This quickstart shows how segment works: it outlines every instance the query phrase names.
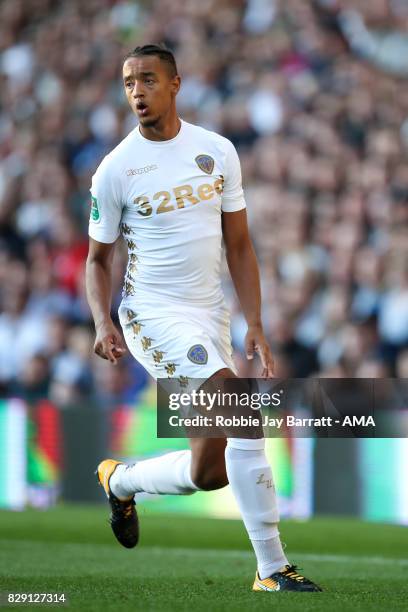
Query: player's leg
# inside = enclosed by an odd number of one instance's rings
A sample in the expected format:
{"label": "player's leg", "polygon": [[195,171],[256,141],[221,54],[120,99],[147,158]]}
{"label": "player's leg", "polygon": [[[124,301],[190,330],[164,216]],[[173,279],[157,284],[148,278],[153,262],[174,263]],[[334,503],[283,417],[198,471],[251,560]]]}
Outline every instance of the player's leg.
{"label": "player's leg", "polygon": [[113,494],[120,499],[124,500],[132,497],[137,493],[144,492],[154,494],[163,494],[182,495],[191,494],[200,489],[193,481],[191,475],[191,450],[181,450],[168,453],[131,464],[119,464],[112,475],[110,484]]}
{"label": "player's leg", "polygon": [[[279,516],[276,493],[271,468],[265,454],[265,442],[262,431],[258,429],[253,432],[253,439],[229,437],[225,450],[225,458],[226,474],[256,555],[258,568],[254,584],[254,590],[272,591],[277,590],[321,590],[317,586],[296,572],[296,567],[290,565],[283,551],[278,528]],[[200,476],[204,481],[206,471],[211,463],[212,440],[208,438],[207,445],[202,441],[196,446],[200,452],[197,464],[202,472]],[[206,382],[213,388],[222,385],[222,379],[236,378],[232,371],[226,368],[219,371]],[[195,460],[193,445],[193,465]],[[217,472],[221,469],[218,462]],[[200,461],[201,455],[206,461]]]}
{"label": "player's leg", "polygon": [[[278,527],[279,517],[275,490],[273,483],[272,471],[265,454],[265,444],[262,428],[254,434],[254,439],[239,438],[229,437],[225,448],[225,472],[235,498],[257,558],[258,570],[263,579],[289,563],[284,554],[280,540]],[[204,386],[213,390],[221,388],[225,379],[236,379],[239,385],[239,380],[230,369],[224,368],[215,373]],[[207,447],[201,439],[198,449],[207,461],[201,462],[201,456],[196,457],[202,471],[201,478],[205,480],[205,471],[211,467],[211,444],[214,440],[209,437]],[[196,460],[193,447],[193,465]]]}
{"label": "player's leg", "polygon": [[217,439],[196,438],[190,440],[191,450],[175,451],[128,465],[117,462],[110,478],[110,490],[120,500],[132,499],[135,494],[141,492],[160,494],[184,495],[193,493],[198,490],[211,490],[220,488],[228,484],[225,467],[225,455],[226,439]]}
{"label": "player's leg", "polygon": [[[225,364],[208,333],[204,329],[203,314],[200,310],[201,318],[194,320],[180,312],[152,317],[150,311],[146,317],[128,309],[124,309],[121,315],[122,326],[126,342],[131,353],[146,369],[155,378],[173,378],[175,385],[181,376],[193,381],[204,379],[211,381],[213,373],[224,368],[226,373]],[[110,481],[113,494],[121,500],[129,499],[139,492],[185,495],[201,489],[208,490],[227,485],[224,456],[226,440],[214,438],[210,441],[197,439],[190,441],[191,449],[173,452],[129,465],[119,464],[112,474]],[[142,339],[149,340],[149,346],[143,344]],[[194,357],[190,354],[196,349]]]}
{"label": "player's leg", "polygon": [[121,462],[109,459],[106,459],[99,464],[96,472],[97,478],[100,484],[104,489],[108,499],[111,509],[110,522],[113,532],[120,543],[127,548],[131,548],[135,547],[139,539],[139,524],[133,496],[124,499],[120,499],[112,492],[111,485],[112,476]]}
{"label": "player's leg", "polygon": [[193,481],[191,477],[191,450],[186,450],[169,453],[129,465],[110,459],[103,460],[96,469],[99,482],[103,486],[109,501],[111,509],[110,524],[117,539],[124,547],[133,548],[137,544],[139,536],[138,518],[135,508],[134,495],[138,492],[185,495],[193,493],[200,489]]}
{"label": "player's leg", "polygon": [[191,477],[196,486],[203,490],[209,491],[219,489],[224,487],[228,484],[228,480],[225,463],[225,450],[227,442],[226,437],[222,438],[191,438],[190,443],[192,456],[191,465]]}
{"label": "player's leg", "polygon": [[[100,463],[97,470],[99,481],[104,487],[112,509],[112,527],[118,540],[126,546],[133,546],[136,537],[122,539],[121,530],[128,532],[132,525],[136,533],[137,517],[133,507],[132,514],[128,514],[136,493],[140,492],[184,495],[191,494],[200,489],[201,481],[206,489],[226,483],[224,459],[225,440],[221,444],[213,441],[212,450],[213,467],[203,475],[201,467],[207,451],[198,450],[199,442],[194,442],[196,459],[201,456],[201,460],[192,465],[192,450],[177,451],[128,465],[108,459]],[[189,323],[184,314],[177,312],[169,316],[151,317],[151,310],[144,316],[129,309],[123,309],[121,316],[122,326],[126,342],[132,355],[139,361],[154,378],[173,378],[176,383],[183,379],[205,378],[224,365],[209,337],[197,323]],[[222,473],[217,473],[216,466],[221,464],[214,461],[216,455],[222,459]],[[194,348],[201,355],[190,356]],[[197,484],[192,477],[193,471],[197,478]],[[127,520],[130,515],[132,524]],[[199,357],[206,357],[200,361]]]}

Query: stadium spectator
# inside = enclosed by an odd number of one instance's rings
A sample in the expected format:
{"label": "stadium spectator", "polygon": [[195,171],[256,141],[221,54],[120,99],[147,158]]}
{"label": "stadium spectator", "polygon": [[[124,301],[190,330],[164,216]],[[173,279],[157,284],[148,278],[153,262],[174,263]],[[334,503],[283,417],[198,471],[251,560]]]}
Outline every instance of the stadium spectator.
{"label": "stadium spectator", "polygon": [[[1,386],[32,380],[32,372],[50,370],[52,390],[60,384],[71,385],[68,395],[93,386],[101,374],[86,364],[93,342],[87,327],[91,321],[84,296],[83,277],[91,176],[103,156],[135,125],[123,94],[120,74],[123,55],[138,43],[165,41],[176,53],[183,82],[179,105],[183,118],[227,135],[238,148],[241,158],[251,231],[260,262],[265,306],[264,321],[283,376],[372,376],[405,375],[408,343],[408,164],[408,95],[396,76],[405,76],[408,14],[401,1],[374,2],[278,0],[157,0],[151,3],[108,0],[4,0],[0,6],[0,377]],[[230,285],[225,288],[231,306],[233,341],[242,350],[242,322]],[[116,261],[114,308],[119,302],[124,258],[120,254]],[[108,384],[113,390],[130,384],[126,372],[119,372]],[[246,375],[255,375],[255,366],[238,357]]]}

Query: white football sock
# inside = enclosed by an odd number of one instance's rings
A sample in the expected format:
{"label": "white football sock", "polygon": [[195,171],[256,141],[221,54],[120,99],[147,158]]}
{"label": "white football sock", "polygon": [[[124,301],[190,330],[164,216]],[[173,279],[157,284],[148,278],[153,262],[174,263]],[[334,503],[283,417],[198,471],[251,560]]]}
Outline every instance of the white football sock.
{"label": "white football sock", "polygon": [[110,486],[112,493],[120,499],[127,498],[139,492],[162,494],[189,495],[200,489],[193,482],[191,478],[191,450],[181,450],[138,462],[132,465],[118,465],[110,479]]}
{"label": "white football sock", "polygon": [[275,489],[271,469],[266,457],[264,449],[265,443],[264,439],[247,439],[229,438],[225,453],[227,473],[230,485],[255,552],[260,578],[264,579],[288,563],[280,541],[278,528],[279,516]]}

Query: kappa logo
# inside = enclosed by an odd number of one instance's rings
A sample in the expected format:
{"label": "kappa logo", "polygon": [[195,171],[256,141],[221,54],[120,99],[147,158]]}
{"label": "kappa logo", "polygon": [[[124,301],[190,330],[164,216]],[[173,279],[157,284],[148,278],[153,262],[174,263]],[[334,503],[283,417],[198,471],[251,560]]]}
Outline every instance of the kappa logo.
{"label": "kappa logo", "polygon": [[204,154],[199,154],[195,159],[196,162],[199,168],[204,172],[209,175],[211,175],[213,171],[214,167],[214,160],[211,156]]}
{"label": "kappa logo", "polygon": [[205,365],[208,360],[208,355],[207,351],[203,345],[198,344],[192,346],[189,350],[187,356],[190,361],[196,364],[201,365]]}
{"label": "kappa logo", "polygon": [[152,171],[158,169],[158,167],[156,164],[153,164],[143,167],[135,169],[129,169],[126,171],[126,175],[128,176],[144,174]]}

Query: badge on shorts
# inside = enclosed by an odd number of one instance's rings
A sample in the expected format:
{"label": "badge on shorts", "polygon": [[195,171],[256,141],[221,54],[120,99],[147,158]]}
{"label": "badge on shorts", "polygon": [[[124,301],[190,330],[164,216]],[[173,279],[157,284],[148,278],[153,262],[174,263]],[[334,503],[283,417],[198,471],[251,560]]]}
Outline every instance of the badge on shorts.
{"label": "badge on shorts", "polygon": [[214,160],[211,156],[204,154],[199,154],[195,159],[196,162],[200,169],[206,173],[206,174],[211,175],[213,171],[214,167]]}
{"label": "badge on shorts", "polygon": [[188,352],[187,357],[194,363],[199,365],[203,365],[207,363],[208,359],[208,354],[206,349],[200,344],[196,344],[191,347]]}

